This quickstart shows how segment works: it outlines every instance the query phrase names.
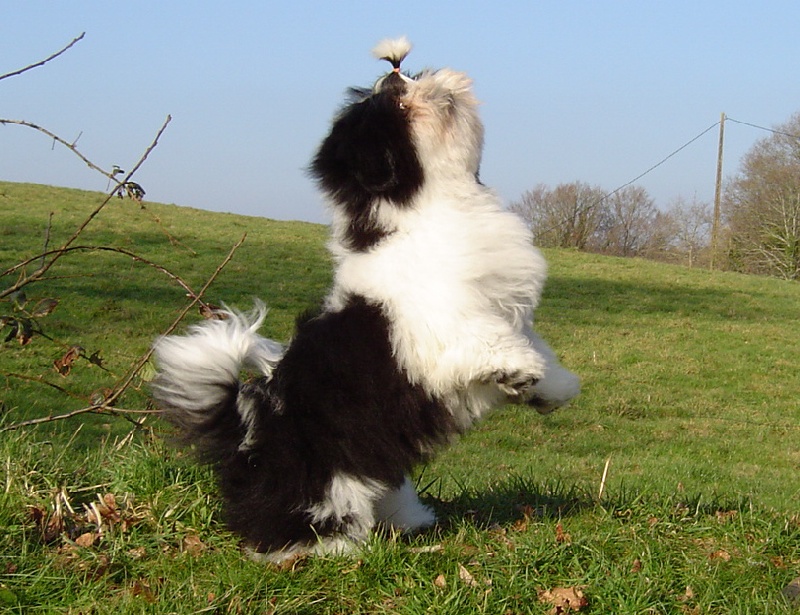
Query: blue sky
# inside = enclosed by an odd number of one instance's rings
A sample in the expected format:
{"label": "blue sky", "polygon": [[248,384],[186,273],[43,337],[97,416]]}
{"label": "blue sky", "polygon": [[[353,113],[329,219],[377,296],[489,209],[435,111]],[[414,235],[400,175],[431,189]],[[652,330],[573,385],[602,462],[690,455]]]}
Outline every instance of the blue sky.
{"label": "blue sky", "polygon": [[[407,35],[415,45],[404,69],[447,66],[468,72],[474,79],[487,132],[481,178],[508,202],[539,183],[551,184],[580,180],[611,190],[626,183],[713,124],[723,111],[734,119],[770,127],[784,122],[800,109],[800,1],[768,1],[506,1],[311,2],[307,0],[284,2],[107,2],[0,0],[0,75],[42,59],[85,31],[85,39],[61,58],[20,76],[0,81],[0,118],[32,120],[70,141],[81,135],[77,147],[100,166],[129,168],[148,145],[168,113],[174,118],[157,148],[135,178],[154,201],[274,218],[327,222],[321,200],[304,170],[350,85],[370,85],[388,66],[371,58],[369,51],[381,37]],[[106,190],[106,180],[42,135],[20,126],[0,126],[0,179]],[[718,133],[714,129],[639,181],[662,207],[676,197],[712,200]],[[742,155],[766,133],[742,124],[726,124],[725,175],[736,173]]]}

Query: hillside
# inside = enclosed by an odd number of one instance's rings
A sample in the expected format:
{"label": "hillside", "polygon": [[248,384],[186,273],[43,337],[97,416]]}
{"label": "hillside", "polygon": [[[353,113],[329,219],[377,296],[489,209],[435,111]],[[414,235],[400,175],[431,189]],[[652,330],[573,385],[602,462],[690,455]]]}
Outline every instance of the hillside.
{"label": "hillside", "polygon": [[[678,488],[700,493],[752,498],[757,502],[787,510],[800,505],[800,485],[790,479],[800,463],[798,440],[800,374],[796,368],[800,339],[795,333],[800,284],[558,250],[545,252],[550,264],[550,277],[537,319],[538,326],[562,357],[564,363],[581,374],[585,391],[572,407],[545,419],[510,408],[436,463],[437,471],[458,462],[464,483],[479,487],[498,472],[530,473],[571,483],[597,483],[606,459],[611,458],[608,486],[646,487],[668,492]],[[290,336],[294,315],[322,298],[330,278],[323,226],[207,212],[183,207],[121,200],[112,202],[91,225],[79,243],[88,246],[119,246],[166,267],[198,289],[245,231],[248,238],[208,292],[208,300],[247,309],[256,296],[271,306],[264,333],[282,341]],[[40,320],[46,333],[65,345],[79,344],[89,352],[100,351],[107,373],[84,361],[67,379],[57,376],[51,366],[59,348],[39,337],[23,348],[8,341],[1,354],[6,421],[69,409],[77,403],[49,387],[7,376],[12,373],[39,377],[80,394],[108,385],[166,328],[186,301],[185,292],[161,273],[121,255],[89,250],[67,256],[49,280],[25,289],[29,302],[55,296],[61,303],[52,315]],[[40,251],[49,214],[53,212],[50,245],[57,246],[102,198],[100,194],[24,184],[0,183],[0,259],[3,269]],[[489,462],[480,453],[485,447],[494,451]],[[129,403],[145,404],[139,396]]]}
{"label": "hillside", "polygon": [[[267,569],[242,557],[236,538],[224,532],[212,474],[169,445],[169,430],[152,417],[127,412],[148,408],[146,373],[117,403],[123,415],[84,415],[0,433],[0,456],[5,472],[0,511],[0,610],[18,613],[262,612],[269,613],[555,613],[548,596],[569,590],[587,595],[579,610],[591,613],[789,612],[780,592],[797,576],[800,559],[800,483],[799,337],[796,330],[800,284],[549,249],[550,276],[536,324],[567,365],[583,377],[583,393],[571,406],[544,418],[524,407],[504,407],[417,474],[424,500],[436,509],[441,523],[434,530],[409,540],[379,536],[357,561],[326,558],[295,563],[290,569]],[[6,340],[0,352],[0,428],[81,408],[125,377],[129,368],[189,302],[173,275],[198,290],[246,232],[246,240],[208,290],[207,300],[247,309],[258,296],[271,307],[263,333],[282,341],[290,338],[294,316],[323,297],[330,280],[325,227],[120,200],[104,208],[77,243],[82,247],[61,260],[45,280],[25,288],[25,299],[0,301],[0,316],[16,318],[43,299],[59,299],[52,313],[36,319],[42,330],[25,345]],[[0,181],[0,271],[41,252],[47,236],[49,248],[59,245],[103,199],[103,194]],[[67,375],[57,374],[53,364],[76,344],[84,350]],[[0,289],[16,281],[16,274],[3,276]],[[98,248],[123,247],[128,255]],[[184,324],[201,318],[192,310]]]}

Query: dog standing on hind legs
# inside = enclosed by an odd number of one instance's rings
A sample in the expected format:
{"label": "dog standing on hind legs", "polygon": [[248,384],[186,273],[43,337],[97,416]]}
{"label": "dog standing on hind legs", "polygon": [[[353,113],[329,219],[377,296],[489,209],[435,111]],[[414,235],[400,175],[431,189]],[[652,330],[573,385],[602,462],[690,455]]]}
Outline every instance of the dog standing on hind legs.
{"label": "dog standing on hind legs", "polygon": [[[250,315],[226,311],[224,318],[196,325],[184,336],[164,337],[155,343],[159,372],[153,383],[153,393],[164,414],[216,471],[228,526],[243,537],[253,556],[275,562],[306,553],[343,553],[359,546],[377,524],[410,532],[436,523],[433,511],[421,503],[408,476],[411,470],[498,405],[508,402],[529,403],[544,413],[564,404],[579,392],[579,378],[559,365],[554,353],[533,331],[533,314],[546,278],[546,265],[523,222],[502,207],[498,198],[477,180],[483,141],[483,129],[468,76],[448,69],[405,75],[399,66],[411,48],[405,38],[380,42],[373,54],[392,63],[393,70],[367,89],[354,89],[312,161],[311,171],[327,199],[332,215],[331,249],[335,267],[333,285],[320,312],[299,318],[295,335],[286,347],[256,334],[267,312],[260,303]],[[253,369],[259,376],[247,382],[239,380],[242,368]]]}

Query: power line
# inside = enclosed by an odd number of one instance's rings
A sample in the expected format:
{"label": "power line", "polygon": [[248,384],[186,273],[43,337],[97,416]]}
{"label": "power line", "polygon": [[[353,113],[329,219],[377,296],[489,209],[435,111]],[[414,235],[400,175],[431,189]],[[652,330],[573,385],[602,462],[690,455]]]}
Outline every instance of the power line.
{"label": "power line", "polygon": [[[629,181],[626,182],[592,202],[579,207],[570,217],[581,214],[595,207],[607,199],[613,196],[625,188],[633,184],[664,164],[679,153],[709,132],[719,126],[723,120],[715,122],[702,131],[659,161]],[[724,115],[724,121],[728,121],[776,134],[800,140],[800,136],[779,130],[765,127],[753,123],[737,120]],[[550,227],[541,231],[543,233],[547,233],[559,227],[562,223],[566,222],[568,218],[565,219]]]}
{"label": "power line", "polygon": [[541,234],[546,234],[560,227],[570,219],[576,215],[580,216],[586,212],[591,210],[607,199],[629,186],[656,169],[719,125],[721,121],[717,121],[708,127],[646,170],[631,180],[621,185],[612,191],[605,194],[594,201],[578,207],[578,209],[568,216],[549,227],[540,231]]}
{"label": "power line", "polygon": [[665,163],[674,156],[709,132],[721,123],[717,121],[687,142],[669,154],[661,160],[633,179],[623,184],[614,190],[603,196],[597,203],[612,196],[621,190],[631,185]]}
{"label": "power line", "polygon": [[782,131],[775,129],[764,127],[753,123],[737,120],[726,116],[726,120],[739,124],[744,125],[775,134],[785,136],[796,139],[800,140],[800,136]]}

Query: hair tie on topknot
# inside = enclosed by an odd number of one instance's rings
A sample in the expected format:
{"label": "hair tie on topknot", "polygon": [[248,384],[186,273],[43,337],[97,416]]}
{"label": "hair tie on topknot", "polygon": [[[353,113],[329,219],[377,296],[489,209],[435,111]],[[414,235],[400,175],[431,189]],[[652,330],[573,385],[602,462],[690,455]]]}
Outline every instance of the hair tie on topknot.
{"label": "hair tie on topknot", "polygon": [[392,64],[393,70],[392,72],[399,73],[401,63],[412,49],[412,45],[405,36],[395,39],[385,39],[381,41],[373,48],[372,52],[373,56],[379,59],[388,61]]}

